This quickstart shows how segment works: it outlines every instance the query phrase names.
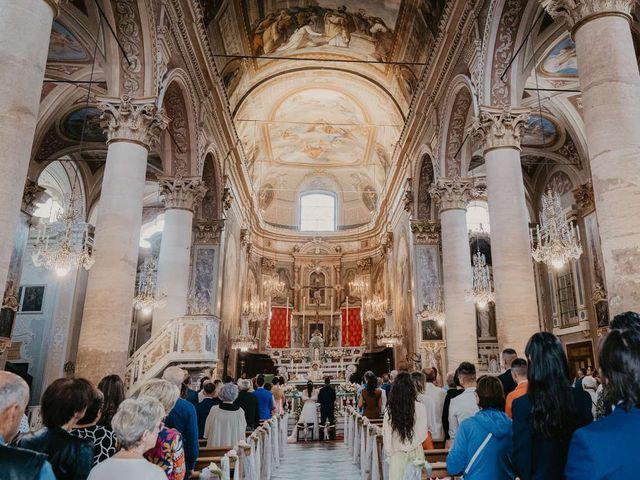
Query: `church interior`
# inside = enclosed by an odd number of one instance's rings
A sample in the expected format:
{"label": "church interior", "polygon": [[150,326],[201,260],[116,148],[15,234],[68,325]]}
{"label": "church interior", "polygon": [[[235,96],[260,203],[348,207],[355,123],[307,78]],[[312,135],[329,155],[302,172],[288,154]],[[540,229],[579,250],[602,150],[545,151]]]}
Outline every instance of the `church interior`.
{"label": "church interior", "polygon": [[[637,51],[640,44],[640,11],[633,1],[420,0],[0,0],[0,281],[5,283],[0,320],[0,368],[26,379],[31,393],[27,413],[32,426],[38,426],[41,396],[55,379],[81,377],[95,383],[111,373],[122,377],[128,397],[173,365],[186,370],[195,389],[201,378],[283,376],[295,391],[327,377],[345,396],[369,369],[377,374],[435,368],[440,383],[463,362],[471,362],[480,374],[494,376],[504,372],[500,353],[512,348],[522,357],[529,338],[537,332],[552,332],[563,345],[572,379],[584,367],[598,367],[598,346],[615,314],[640,310],[640,80]],[[345,437],[353,428],[339,420]]]}

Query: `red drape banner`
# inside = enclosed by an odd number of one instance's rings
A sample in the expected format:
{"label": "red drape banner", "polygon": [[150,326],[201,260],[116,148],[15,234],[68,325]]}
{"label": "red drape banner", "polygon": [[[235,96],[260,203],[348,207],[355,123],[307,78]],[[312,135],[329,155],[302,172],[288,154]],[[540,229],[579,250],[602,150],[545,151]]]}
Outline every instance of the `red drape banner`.
{"label": "red drape banner", "polygon": [[342,308],[342,346],[360,346],[362,341],[362,327],[360,315],[360,307],[348,308],[348,323],[347,320],[347,308]]}
{"label": "red drape banner", "polygon": [[290,346],[290,325],[292,309],[283,307],[272,307],[272,315],[270,329],[270,334],[269,343],[272,348],[284,348]]}

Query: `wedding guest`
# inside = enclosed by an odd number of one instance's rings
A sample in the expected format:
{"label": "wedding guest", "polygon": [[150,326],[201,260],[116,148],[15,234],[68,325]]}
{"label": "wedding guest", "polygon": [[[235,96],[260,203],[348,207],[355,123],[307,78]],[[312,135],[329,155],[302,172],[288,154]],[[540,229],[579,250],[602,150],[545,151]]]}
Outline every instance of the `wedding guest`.
{"label": "wedding guest", "polygon": [[428,429],[425,409],[417,400],[417,392],[409,374],[405,372],[401,372],[395,377],[388,401],[388,407],[383,418],[383,444],[389,463],[389,480],[403,480],[406,468],[411,468],[414,462],[424,461],[424,451],[422,447],[422,442],[427,435]]}
{"label": "wedding guest", "polygon": [[569,443],[574,430],[590,423],[592,419],[590,398],[584,390],[571,387],[567,361],[563,346],[557,337],[547,331],[533,334],[524,350],[528,361],[528,393],[513,401],[513,450],[512,457],[516,473],[523,480],[562,480]]}
{"label": "wedding guest", "polygon": [[29,388],[26,382],[15,374],[0,370],[0,470],[4,478],[15,480],[56,480],[51,465],[47,460],[46,455],[8,445],[15,437],[18,432],[21,418],[29,400]]}
{"label": "wedding guest", "polygon": [[271,392],[273,396],[276,409],[276,413],[280,414],[284,414],[284,402],[285,398],[283,389],[280,385],[280,378],[276,376],[272,380],[272,385]]}
{"label": "wedding guest", "polygon": [[575,432],[571,441],[565,472],[566,480],[583,480],[626,479],[637,478],[640,471],[640,457],[637,446],[640,429],[640,330],[629,329],[625,330],[611,330],[600,345],[599,362],[603,380],[608,386],[608,395],[615,406],[611,414]]}
{"label": "wedding guest", "polygon": [[190,387],[190,377],[189,373],[184,369],[184,379],[182,383],[181,388],[180,397],[183,398],[191,403],[196,407],[199,401],[197,392]]}
{"label": "wedding guest", "polygon": [[104,404],[102,410],[102,414],[98,424],[107,428],[111,429],[111,420],[117,411],[119,406],[125,398],[125,390],[124,383],[121,377],[117,375],[108,375],[101,379],[98,384],[98,388],[102,393],[104,397]]}
{"label": "wedding guest", "polygon": [[[183,480],[186,476],[185,457],[182,438],[179,432],[175,429],[167,427],[163,425],[159,430],[155,445],[144,453],[144,457],[150,462],[160,467],[165,473],[169,480]],[[146,396],[157,399],[166,411],[163,420],[174,407],[180,395],[180,391],[176,386],[165,380],[159,379],[152,379],[142,385],[139,396]]]}
{"label": "wedding guest", "polygon": [[449,433],[449,412],[451,400],[459,395],[464,391],[459,382],[458,373],[457,369],[453,374],[449,373],[447,377],[447,381],[448,389],[447,388],[443,407],[442,418],[443,432],[446,440],[450,438]]}
{"label": "wedding guest", "polygon": [[432,422],[435,418],[435,406],[431,398],[425,395],[425,386],[426,382],[424,373],[416,371],[411,373],[411,377],[414,383],[417,393],[417,401],[422,404],[425,409],[427,417],[428,433],[423,442],[423,448],[426,450],[434,449],[433,438],[433,431]]}
{"label": "wedding guest", "polygon": [[102,392],[97,389],[93,389],[91,402],[87,408],[84,416],[70,432],[74,436],[91,440],[94,450],[94,455],[93,464],[95,465],[113,456],[116,452],[116,440],[113,432],[111,428],[97,424],[101,418],[104,399]]}
{"label": "wedding guest", "polygon": [[142,396],[141,397],[124,400],[112,420],[113,429],[121,449],[112,457],[100,463],[91,470],[88,480],[123,480],[127,479],[166,480],[166,476],[161,468],[145,460],[143,454],[155,445],[162,423],[162,419],[165,415],[165,410],[158,400],[150,397]]}
{"label": "wedding guest", "polygon": [[265,379],[264,375],[259,375],[256,379],[256,385],[257,387],[253,394],[258,400],[259,414],[261,421],[270,419],[275,409],[275,405],[272,393],[264,388],[265,383]]}
{"label": "wedding guest", "polygon": [[454,440],[459,426],[462,421],[472,416],[478,412],[478,407],[475,394],[476,386],[476,370],[474,365],[469,362],[462,362],[457,370],[459,381],[464,391],[451,400],[449,410],[449,436],[451,440]]}
{"label": "wedding guest", "polygon": [[238,442],[245,439],[245,433],[247,425],[244,414],[241,408],[233,404],[238,396],[238,387],[232,383],[224,383],[221,388],[218,397],[222,403],[212,408],[205,423],[204,436],[207,440],[207,447],[226,447],[235,448]]}
{"label": "wedding guest", "polygon": [[202,390],[203,398],[196,407],[196,411],[198,422],[198,426],[199,438],[203,438],[206,419],[210,412],[211,408],[221,403],[220,399],[215,396],[216,394],[215,385],[211,382],[206,382]]}
{"label": "wedding guest", "polygon": [[512,392],[517,386],[516,382],[515,382],[511,373],[511,365],[513,361],[517,358],[517,354],[515,350],[511,348],[507,348],[502,351],[501,358],[502,365],[504,372],[498,376],[499,379],[503,385],[503,389],[505,396]]}
{"label": "wedding guest", "polygon": [[528,384],[527,375],[527,360],[520,358],[516,358],[511,365],[511,371],[513,378],[517,385],[515,389],[506,396],[505,412],[509,418],[512,418],[512,404],[515,399],[519,398],[527,393]]}
{"label": "wedding guest", "polygon": [[430,399],[434,406],[434,417],[429,419],[429,424],[432,429],[432,433],[433,441],[444,441],[445,439],[444,431],[442,421],[442,417],[446,395],[446,391],[435,384],[438,375],[436,367],[434,367],[423,369],[425,376],[425,389],[424,394]]}
{"label": "wedding guest", "polygon": [[200,380],[198,392],[198,402],[200,402],[203,400],[204,396],[203,388],[206,383],[211,383],[211,381],[210,377],[206,376],[205,376],[200,379]]}
{"label": "wedding guest", "polygon": [[54,381],[46,389],[41,400],[41,414],[44,427],[35,433],[26,434],[17,439],[15,443],[18,447],[46,454],[52,466],[55,475],[58,480],[85,480],[89,474],[93,464],[93,445],[91,440],[83,439],[73,436],[69,432],[84,415],[93,397],[93,387],[87,380],[79,378],[66,379],[62,378]]}
{"label": "wedding guest", "polygon": [[257,398],[249,391],[251,388],[251,380],[247,379],[239,379],[238,382],[239,393],[237,398],[234,403],[243,410],[248,429],[253,430],[258,427],[260,419],[259,417],[258,402]]}
{"label": "wedding guest", "polygon": [[597,404],[598,398],[597,393],[598,385],[597,380],[592,376],[588,375],[583,378],[582,382],[582,386],[583,390],[589,394],[591,402],[592,408],[592,415],[595,420],[597,411]]}
{"label": "wedding guest", "polygon": [[363,409],[363,416],[364,416],[371,420],[379,419],[381,415],[382,401],[381,399],[382,395],[382,390],[378,388],[378,383],[377,378],[373,372],[367,372],[365,375],[365,379],[366,383],[365,387],[362,391],[358,403],[358,408]]}

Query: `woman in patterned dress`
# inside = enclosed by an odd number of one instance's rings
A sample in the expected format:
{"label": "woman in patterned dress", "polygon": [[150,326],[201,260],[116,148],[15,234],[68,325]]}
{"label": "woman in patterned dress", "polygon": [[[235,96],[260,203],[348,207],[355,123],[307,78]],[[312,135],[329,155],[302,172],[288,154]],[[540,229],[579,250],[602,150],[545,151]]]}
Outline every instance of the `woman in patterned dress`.
{"label": "woman in patterned dress", "polygon": [[116,442],[112,428],[97,424],[101,419],[104,402],[104,396],[100,390],[94,388],[94,396],[86,410],[84,417],[78,423],[76,427],[70,431],[71,434],[80,438],[88,439],[92,441],[94,446],[94,455],[93,464],[94,466],[116,454]]}
{"label": "woman in patterned dress", "polygon": [[[167,476],[168,480],[184,480],[186,475],[186,466],[182,439],[180,434],[176,429],[168,428],[163,425],[158,434],[156,445],[151,449],[144,453],[144,457],[152,463],[162,468]],[[155,398],[164,406],[166,416],[173,409],[180,395],[180,391],[176,386],[165,380],[157,379],[153,379],[143,385],[139,394],[141,396],[149,396]]]}

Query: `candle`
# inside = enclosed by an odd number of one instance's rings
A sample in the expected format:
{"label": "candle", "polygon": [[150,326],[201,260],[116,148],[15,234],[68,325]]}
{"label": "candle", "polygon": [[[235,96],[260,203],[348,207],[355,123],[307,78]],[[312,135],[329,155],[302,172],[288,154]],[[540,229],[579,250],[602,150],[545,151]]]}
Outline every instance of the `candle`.
{"label": "candle", "polygon": [[286,302],[286,322],[288,322],[289,328],[289,345],[290,349],[292,347],[293,339],[293,325],[291,321],[290,322],[289,311],[289,298],[287,295]]}
{"label": "candle", "polygon": [[346,301],[346,334],[342,336],[345,337],[345,346],[349,346],[349,338],[348,340],[349,332],[349,297],[347,294]]}

